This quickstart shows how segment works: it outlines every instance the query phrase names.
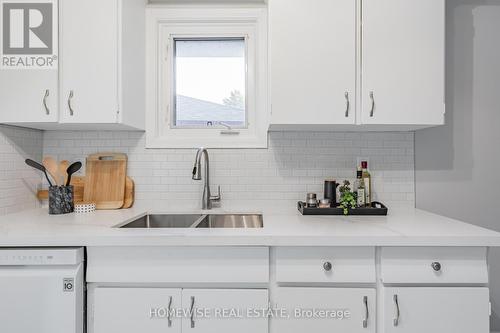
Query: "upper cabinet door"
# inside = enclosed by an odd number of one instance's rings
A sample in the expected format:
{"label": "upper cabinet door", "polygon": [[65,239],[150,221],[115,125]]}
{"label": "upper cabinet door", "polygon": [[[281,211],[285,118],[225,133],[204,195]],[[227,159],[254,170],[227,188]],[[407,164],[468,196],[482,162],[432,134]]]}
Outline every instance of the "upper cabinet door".
{"label": "upper cabinet door", "polygon": [[[185,313],[192,313],[189,317],[182,319],[182,333],[189,333],[268,333],[268,317],[258,316],[252,311],[262,309],[267,309],[269,300],[267,290],[244,289],[184,289],[182,292],[182,305]],[[222,313],[220,310],[228,311]],[[206,315],[205,311],[210,311]]]}
{"label": "upper cabinet door", "polygon": [[362,124],[369,124],[406,125],[406,124],[428,126],[444,124],[445,100],[445,0],[363,0],[362,21]]}
{"label": "upper cabinet door", "polygon": [[384,315],[382,332],[389,333],[420,333],[425,332],[448,333],[489,333],[489,288],[432,287],[427,288],[421,287],[403,287],[401,288],[385,288],[383,294],[383,311]]}
{"label": "upper cabinet door", "polygon": [[269,0],[270,42],[272,124],[278,125],[309,124],[355,124],[356,32],[356,0],[317,0],[313,2],[306,0]]}
{"label": "upper cabinet door", "polygon": [[65,0],[60,2],[61,12],[60,28],[61,40],[61,122],[66,123],[116,123],[118,119],[118,110],[119,90],[118,86],[119,50],[119,0]]}
{"label": "upper cabinet door", "polygon": [[[58,121],[58,84],[58,63],[59,45],[58,23],[59,19],[58,10],[58,0],[53,0],[42,5],[35,3],[30,4],[11,2],[2,3],[0,7],[0,24],[4,24],[0,45],[1,60],[0,69],[0,123],[5,123],[30,126],[35,123],[40,123],[42,127]],[[28,20],[34,18],[41,21],[36,23],[39,28],[35,29],[26,29],[24,19]]]}
{"label": "upper cabinet door", "polygon": [[0,123],[12,123],[21,125],[24,123],[54,123],[58,121],[58,71],[53,69],[27,70],[20,69],[18,70],[11,69],[9,70],[0,70]]}

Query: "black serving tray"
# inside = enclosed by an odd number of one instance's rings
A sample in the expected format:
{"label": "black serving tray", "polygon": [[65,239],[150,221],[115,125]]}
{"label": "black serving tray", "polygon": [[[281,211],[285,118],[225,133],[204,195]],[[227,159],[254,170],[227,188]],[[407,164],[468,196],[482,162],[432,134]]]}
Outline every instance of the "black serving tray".
{"label": "black serving tray", "polygon": [[[383,204],[379,202],[372,202],[371,207],[365,207],[350,209],[348,215],[367,216],[373,215],[374,216],[386,216],[388,212],[388,208]],[[344,215],[343,208],[339,207],[325,208],[307,208],[305,202],[299,201],[298,204],[298,209],[302,215]]]}

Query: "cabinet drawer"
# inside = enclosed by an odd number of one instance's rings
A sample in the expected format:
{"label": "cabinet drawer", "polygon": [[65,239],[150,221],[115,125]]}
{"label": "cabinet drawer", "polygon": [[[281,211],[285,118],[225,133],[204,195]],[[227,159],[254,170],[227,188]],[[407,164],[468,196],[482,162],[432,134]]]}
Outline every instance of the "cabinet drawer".
{"label": "cabinet drawer", "polygon": [[117,282],[126,283],[174,283],[178,284],[201,283],[268,283],[269,279],[269,249],[265,247],[159,247],[91,247],[87,248],[88,263],[87,268],[87,281],[109,283]]}
{"label": "cabinet drawer", "polygon": [[486,256],[486,248],[474,247],[470,248],[456,247],[394,247],[392,248],[383,248],[381,256],[381,278],[383,283],[390,284],[406,283],[417,284],[438,284],[443,283],[480,284],[484,284],[488,282],[488,276]]}
{"label": "cabinet drawer", "polygon": [[318,247],[310,248],[288,247],[280,247],[276,249],[276,279],[278,283],[373,283],[376,281],[375,274],[375,249],[370,247]]}

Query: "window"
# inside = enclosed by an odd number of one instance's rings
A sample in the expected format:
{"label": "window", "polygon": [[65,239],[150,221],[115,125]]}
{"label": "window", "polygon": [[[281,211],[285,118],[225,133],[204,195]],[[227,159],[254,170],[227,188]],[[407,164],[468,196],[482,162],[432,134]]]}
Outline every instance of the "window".
{"label": "window", "polygon": [[244,38],[215,38],[211,39],[174,39],[175,55],[175,90],[174,127],[189,127],[210,128],[221,124],[234,128],[246,128],[246,105],[245,101],[246,91],[246,50]]}
{"label": "window", "polygon": [[194,148],[198,147],[219,148],[267,148],[268,111],[267,54],[267,33],[266,12],[264,8],[239,8],[197,9],[195,5],[189,7],[152,7],[148,9],[147,52],[146,66],[147,64],[146,144],[148,148]]}

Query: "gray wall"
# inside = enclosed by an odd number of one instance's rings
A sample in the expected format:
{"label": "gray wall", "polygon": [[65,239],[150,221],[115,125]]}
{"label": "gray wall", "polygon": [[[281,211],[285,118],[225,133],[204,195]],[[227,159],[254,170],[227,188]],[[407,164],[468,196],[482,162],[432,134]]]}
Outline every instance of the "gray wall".
{"label": "gray wall", "polygon": [[[475,224],[500,231],[500,214],[497,210],[500,206],[500,162],[500,1],[448,0],[447,5],[447,104],[446,126],[442,127],[418,131],[415,138],[416,166],[416,201],[417,207]],[[491,280],[494,316],[492,320],[493,328],[500,331],[500,254],[500,250],[492,250],[490,254],[490,266],[491,276],[498,278]]]}

